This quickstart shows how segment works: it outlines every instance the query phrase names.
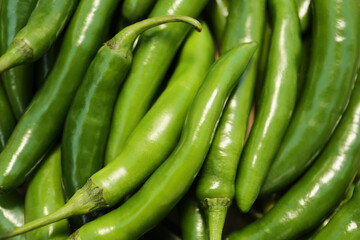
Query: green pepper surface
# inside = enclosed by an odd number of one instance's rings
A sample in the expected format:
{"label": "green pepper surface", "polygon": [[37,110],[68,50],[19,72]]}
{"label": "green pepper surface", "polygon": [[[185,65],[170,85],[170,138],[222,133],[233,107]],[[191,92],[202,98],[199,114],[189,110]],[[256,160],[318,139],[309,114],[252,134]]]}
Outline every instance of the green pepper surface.
{"label": "green pepper surface", "polygon": [[189,107],[205,77],[208,70],[214,59],[214,47],[209,29],[204,25],[202,33],[192,33],[184,46],[182,53],[179,60],[179,65],[176,69],[170,81],[169,85],[162,94],[131,135],[123,151],[117,158],[117,159],[101,170],[94,174],[86,184],[74,194],[64,207],[57,212],[28,224],[23,228],[19,229],[19,233],[60,220],[61,219],[76,215],[85,214],[106,207],[113,206],[121,201],[126,195],[131,193],[141,186],[152,173],[168,156],[177,144],[186,115]]}
{"label": "green pepper surface", "polygon": [[[146,113],[153,102],[154,98],[171,62],[190,29],[189,26],[180,24],[164,25],[150,30],[141,36],[134,56],[133,63],[127,78],[117,99],[112,119],[111,128],[108,141],[105,158],[105,164],[107,164],[115,159],[123,149],[128,138],[131,133]],[[158,0],[149,17],[165,15],[184,15],[192,17],[197,17],[200,13],[208,0],[198,0],[195,5],[192,0]]]}
{"label": "green pepper surface", "polygon": [[[32,64],[26,64],[9,70],[1,74],[5,89],[14,114],[17,120],[21,116],[30,102],[35,91],[33,75],[33,68]],[[38,0],[3,0],[1,5],[0,16],[0,54],[4,54],[17,32],[25,26]]]}
{"label": "green pepper surface", "polygon": [[[24,224],[24,203],[22,198],[18,193],[14,191],[15,192],[9,192],[4,194],[0,194],[0,234],[10,231],[17,227],[19,227]],[[25,236],[16,236],[18,237],[11,238],[8,240],[25,240]]]}
{"label": "green pepper surface", "polygon": [[69,237],[69,239],[124,239],[128,240],[133,239],[137,239],[146,232],[157,225],[158,222],[167,215],[188,190],[200,169],[212,142],[216,127],[226,102],[232,90],[246,67],[256,48],[256,43],[251,42],[240,46],[230,51],[216,62],[212,66],[204,82],[191,105],[185,121],[183,131],[179,143],[176,148],[168,158],[152,175],[141,188],[128,200],[123,205],[109,213],[83,226]]}
{"label": "green pepper surface", "polygon": [[61,132],[68,109],[79,85],[91,61],[102,42],[110,22],[112,13],[118,2],[113,0],[89,0],[81,1],[77,10],[68,27],[61,46],[60,53],[52,70],[43,86],[36,94],[27,110],[20,119],[13,133],[10,137],[8,144],[0,155],[0,191],[4,191],[15,188],[20,185],[38,162],[39,162],[49,149]]}
{"label": "green pepper surface", "polygon": [[28,62],[32,62],[38,59],[49,49],[61,32],[72,15],[78,4],[78,0],[39,0],[27,23],[15,36],[6,52],[0,57],[0,73],[15,66]]}
{"label": "green pepper surface", "polygon": [[56,59],[59,53],[60,44],[60,40],[62,39],[58,39],[50,48],[39,60],[35,62],[35,67],[36,83],[38,90],[42,86],[46,79],[48,75],[51,71],[56,61]]}
{"label": "green pepper surface", "polygon": [[[238,86],[232,94],[226,106],[215,135],[211,148],[201,172],[197,188],[197,197],[205,209],[205,213],[208,220],[210,235],[210,239],[221,239],[222,229],[225,220],[227,209],[235,195],[235,182],[236,172],[239,160],[245,140],[249,116],[251,108],[255,83],[256,82],[260,51],[258,50],[254,55],[251,62],[239,81]],[[243,0],[241,1],[235,0],[230,2],[230,11],[221,50],[223,54],[241,42],[254,41],[261,45],[265,21],[265,13],[266,1],[262,0],[251,1]]]}
{"label": "green pepper surface", "polygon": [[[25,223],[49,214],[60,208],[65,204],[65,200],[62,186],[61,167],[61,157],[60,146],[59,146],[52,149],[36,171],[27,188],[25,199]],[[26,239],[31,240],[45,240],[49,239],[56,240],[61,240],[66,239],[70,234],[68,220],[63,220],[56,223],[35,230],[26,234]]]}
{"label": "green pepper surface", "polygon": [[300,20],[301,30],[303,33],[308,31],[309,27],[310,29],[311,21],[311,1],[313,0],[295,0],[295,1],[297,8],[298,16]]}
{"label": "green pepper surface", "polygon": [[158,0],[124,0],[121,11],[124,18],[131,23],[136,22],[145,18],[150,12],[152,8]]}
{"label": "green pepper surface", "polygon": [[360,81],[357,81],[349,105],[336,130],[327,145],[314,164],[309,170],[278,202],[273,208],[260,219],[253,223],[238,231],[231,233],[228,238],[230,240],[253,240],[270,239],[275,240],[296,238],[307,232],[314,229],[340,202],[343,198],[346,191],[353,180],[360,166]]}
{"label": "green pepper surface", "polygon": [[12,132],[15,127],[16,122],[15,118],[11,109],[11,107],[6,95],[5,91],[2,86],[2,84],[0,84],[0,110],[1,114],[0,121],[0,152],[2,151],[6,144],[8,139],[10,136]]}
{"label": "green pepper surface", "polygon": [[[127,27],[100,49],[91,64],[74,98],[66,118],[62,139],[62,160],[64,187],[67,199],[68,199],[79,189],[83,186],[90,177],[102,167],[105,153],[106,142],[109,131],[112,113],[119,88],[124,79],[131,65],[132,59],[132,54],[131,50],[135,40],[139,34],[148,29],[169,22],[187,22],[199,28],[200,23],[191,18],[183,16],[165,16],[167,17],[153,18],[137,23]],[[209,50],[204,47],[203,51]],[[176,133],[174,137],[176,140]]]}
{"label": "green pepper surface", "polygon": [[218,44],[221,45],[223,37],[225,32],[227,21],[229,14],[229,0],[209,0],[209,2],[206,7],[204,13],[206,15],[206,19],[209,23],[210,28],[212,31],[216,39]]}
{"label": "green pepper surface", "polygon": [[255,120],[241,158],[236,181],[236,199],[238,207],[244,212],[248,212],[258,195],[272,161],[275,156],[290,120],[296,101],[298,72],[300,64],[301,46],[301,34],[300,25],[294,1],[282,0],[269,0],[269,6],[272,14],[273,24],[273,28],[267,70]]}
{"label": "green pepper surface", "polygon": [[310,60],[310,65],[303,91],[285,135],[262,188],[262,193],[269,193],[287,186],[300,176],[312,162],[332,135],[349,101],[354,84],[359,59],[360,39],[359,19],[360,15],[360,7],[357,1],[347,0],[313,0],[314,17],[313,22],[313,31],[312,52]]}

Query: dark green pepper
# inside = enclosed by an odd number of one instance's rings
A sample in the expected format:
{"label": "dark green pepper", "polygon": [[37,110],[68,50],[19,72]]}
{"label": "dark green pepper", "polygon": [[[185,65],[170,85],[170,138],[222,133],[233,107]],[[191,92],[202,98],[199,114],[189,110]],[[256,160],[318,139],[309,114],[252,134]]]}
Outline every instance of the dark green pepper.
{"label": "dark green pepper", "polygon": [[2,151],[5,146],[7,141],[11,134],[15,126],[16,122],[15,118],[13,115],[10,104],[8,100],[5,92],[2,86],[2,84],[0,84],[0,110],[1,114],[0,121],[0,152]]}
{"label": "dark green pepper", "polygon": [[[22,226],[24,223],[24,203],[22,197],[18,193],[14,191],[15,192],[4,193],[6,194],[0,194],[0,234],[13,230],[14,228]],[[24,240],[26,236],[16,236],[18,237],[11,238],[8,240]]]}

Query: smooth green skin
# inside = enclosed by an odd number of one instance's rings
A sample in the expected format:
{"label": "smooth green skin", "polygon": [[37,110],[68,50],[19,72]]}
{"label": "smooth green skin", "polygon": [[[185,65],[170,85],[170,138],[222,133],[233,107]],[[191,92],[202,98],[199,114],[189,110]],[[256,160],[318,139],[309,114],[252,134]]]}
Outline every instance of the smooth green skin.
{"label": "smooth green skin", "polygon": [[5,54],[0,57],[0,73],[15,66],[28,62],[33,62],[43,56],[55,41],[72,15],[78,4],[79,0],[39,0],[27,23],[15,36]]}
{"label": "smooth green skin", "polygon": [[[161,24],[171,22],[184,22],[201,25],[196,20],[183,16],[173,16],[160,17],[149,19],[130,26],[122,31],[105,45],[101,48],[92,62],[85,76],[83,81],[76,94],[69,111],[66,120],[62,138],[62,161],[65,193],[68,200],[78,189],[84,185],[89,178],[103,166],[105,151],[107,137],[109,133],[111,118],[119,88],[124,79],[131,65],[132,59],[132,47],[138,35],[149,28],[155,27]],[[199,81],[194,81],[194,84],[181,80],[181,84],[187,85],[189,90],[193,90],[193,94],[189,96],[188,102],[191,102],[191,96],[194,96],[207,70],[211,63],[211,57],[206,58],[207,54],[201,54],[208,66],[203,66],[204,68],[200,74]],[[175,144],[177,138],[176,129],[170,129],[174,131],[173,142],[167,137],[168,145]],[[186,104],[186,99],[182,99],[183,107],[178,114],[183,110],[183,119],[187,108],[190,103]],[[208,45],[200,49],[204,51],[208,51]],[[210,33],[206,32],[207,36],[211,43]],[[181,124],[175,123],[179,125],[177,131],[180,132],[181,128]],[[175,121],[181,122],[181,119],[174,118]],[[190,74],[199,74],[198,70]],[[131,155],[131,163],[135,160]],[[193,53],[186,53],[193,57]],[[161,127],[167,126],[165,122]],[[147,158],[145,162],[151,162]],[[184,91],[185,97],[188,92]],[[82,223],[87,221],[83,218]],[[171,100],[167,103],[174,103]],[[149,152],[152,149],[146,148]],[[197,36],[195,41],[199,41]],[[201,44],[194,42],[198,46]],[[152,137],[151,141],[156,141]],[[200,56],[197,60],[201,61]],[[166,117],[170,117],[169,113]],[[126,158],[128,162],[130,158]]]}
{"label": "smooth green skin", "polygon": [[0,191],[4,191],[15,188],[20,185],[38,162],[39,162],[62,131],[63,126],[68,109],[79,85],[91,61],[102,42],[107,30],[111,17],[113,11],[119,1],[109,0],[102,0],[100,5],[98,0],[86,1],[81,2],[70,24],[67,29],[57,60],[43,87],[38,91],[27,110],[20,119],[13,132],[6,147],[0,155]]}
{"label": "smooth green skin", "polygon": [[360,9],[357,1],[343,0],[313,0],[314,8],[312,53],[305,87],[296,108],[282,143],[269,171],[267,178],[262,189],[263,194],[273,192],[289,185],[305,171],[319,153],[331,136],[339,121],[349,101],[354,84],[359,57],[360,37],[359,19],[360,15]]}
{"label": "smooth green skin", "polygon": [[208,230],[206,224],[206,219],[203,211],[199,203],[196,198],[195,189],[192,188],[184,197],[179,204],[180,224],[182,236],[182,240],[208,240]]}
{"label": "smooth green skin", "polygon": [[150,12],[153,6],[156,4],[157,0],[124,0],[122,7],[122,16],[127,20],[132,23],[143,19],[147,17],[147,16]]}
{"label": "smooth green skin", "polygon": [[310,27],[311,21],[311,1],[313,0],[295,0],[296,5],[299,19],[300,19],[301,31],[304,33],[308,31]]}
{"label": "smooth green skin", "polygon": [[228,16],[229,14],[229,1],[231,0],[209,0],[209,2],[206,7],[204,13],[205,14],[208,21],[211,29],[214,34],[217,41],[219,45],[221,45],[225,30]]}
{"label": "smooth green skin", "polygon": [[360,166],[360,81],[358,81],[347,109],[331,139],[315,163],[309,170],[278,202],[271,210],[260,219],[240,230],[234,232],[229,235],[228,240],[253,240],[270,239],[275,240],[284,239],[292,239],[312,230],[340,203],[349,186],[353,180]]}
{"label": "smooth green skin", "polygon": [[[30,102],[34,92],[33,75],[32,64],[26,64],[12,69],[1,74],[5,89],[14,114],[17,120],[21,116]],[[0,55],[4,54],[14,37],[19,31],[19,30],[25,26],[38,0],[3,0],[2,3],[0,13]]]}
{"label": "smooth green skin", "polygon": [[[111,128],[106,151],[105,160],[106,165],[117,157],[124,147],[129,136],[144,116],[150,107],[172,60],[181,44],[190,30],[189,26],[179,23],[176,24],[166,25],[150,30],[141,36],[139,40],[133,61],[132,67],[117,99],[112,119]],[[192,17],[197,17],[205,6],[208,0],[200,0],[194,5],[192,0],[158,0],[149,17],[168,15],[184,15]]]}
{"label": "smooth green skin", "polygon": [[287,0],[269,0],[269,5],[273,21],[273,29],[267,69],[256,117],[243,153],[241,157],[236,180],[236,202],[241,211],[248,212],[259,194],[262,185],[265,179],[272,161],[280,145],[295,106],[297,90],[298,73],[301,57],[301,33],[299,20],[297,14],[295,2]]}
{"label": "smooth green skin", "polygon": [[[246,71],[241,78],[236,90],[232,94],[226,106],[222,117],[216,132],[214,140],[202,170],[196,192],[197,197],[206,210],[207,219],[212,219],[209,223],[210,239],[217,239],[221,238],[221,234],[226,214],[227,209],[235,195],[235,183],[236,171],[244,144],[246,135],[248,119],[252,104],[253,93],[256,80],[259,60],[259,50],[254,55],[254,56]],[[263,34],[265,22],[265,13],[266,1],[262,0],[250,1],[245,0],[241,1],[238,0],[230,2],[230,13],[228,18],[228,22],[222,47],[222,52],[225,52],[242,42],[251,41],[255,41],[261,45],[263,40]]]}
{"label": "smooth green skin", "polygon": [[325,227],[317,234],[313,237],[310,238],[313,240],[320,240],[324,239],[329,240],[345,239],[348,240],[356,240],[360,238],[360,227],[359,229],[360,221],[360,211],[359,207],[360,201],[360,185],[358,184],[355,190],[355,192],[351,200],[344,205],[342,207],[333,217]]}
{"label": "smooth green skin", "polygon": [[[33,220],[49,214],[60,208],[65,204],[65,200],[62,186],[61,167],[61,156],[60,145],[49,152],[49,153],[40,166],[36,170],[36,172],[29,184],[26,192],[25,201],[25,222],[29,222]],[[35,230],[26,234],[26,239],[32,240],[36,239],[37,240],[60,240],[65,239],[70,235],[68,220],[63,220]]]}
{"label": "smooth green skin", "polygon": [[1,84],[0,85],[0,110],[1,114],[0,121],[0,152],[2,151],[6,144],[8,139],[10,136],[14,128],[15,128],[16,122],[15,118],[12,112],[10,104],[8,100],[5,92]]}
{"label": "smooth green skin", "polygon": [[[15,228],[20,226],[24,224],[24,203],[23,199],[17,192],[13,191],[5,194],[0,194],[0,233],[4,233],[12,230]],[[9,240],[25,240],[25,236],[16,236],[18,237],[9,238]]]}
{"label": "smooth green skin", "polygon": [[132,239],[136,239],[157,225],[160,220],[165,217],[184,195],[187,191],[198,173],[209,149],[218,123],[225,104],[229,96],[237,81],[245,69],[256,48],[256,43],[248,43],[233,49],[213,64],[204,82],[196,96],[188,112],[181,137],[176,148],[166,161],[157,169],[137,193],[136,193],[120,207],[105,215],[85,225],[71,235],[69,239],[124,239],[128,240]]}
{"label": "smooth green skin", "polygon": [[43,85],[48,75],[51,71],[54,65],[55,65],[56,59],[59,53],[60,43],[59,38],[50,48],[47,53],[46,53],[35,63],[35,67],[36,83],[38,90]]}

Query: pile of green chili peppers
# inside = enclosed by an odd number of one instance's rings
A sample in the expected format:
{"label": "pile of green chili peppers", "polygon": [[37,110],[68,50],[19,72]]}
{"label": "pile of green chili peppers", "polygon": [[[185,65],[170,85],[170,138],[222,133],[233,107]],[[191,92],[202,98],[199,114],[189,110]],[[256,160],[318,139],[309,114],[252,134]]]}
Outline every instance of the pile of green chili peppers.
{"label": "pile of green chili peppers", "polygon": [[35,240],[60,239],[77,240],[282,240],[360,240],[360,88],[360,0],[87,0],[0,0],[0,239]]}

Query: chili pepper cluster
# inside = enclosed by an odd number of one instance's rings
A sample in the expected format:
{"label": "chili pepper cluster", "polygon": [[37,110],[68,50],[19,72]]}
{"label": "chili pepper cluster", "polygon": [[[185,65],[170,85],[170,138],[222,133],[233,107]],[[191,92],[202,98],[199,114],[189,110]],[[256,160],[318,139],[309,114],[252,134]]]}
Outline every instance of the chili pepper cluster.
{"label": "chili pepper cluster", "polygon": [[215,240],[360,239],[360,184],[357,177],[360,164],[360,66],[360,0],[196,0],[0,0],[0,239],[70,239]]}

